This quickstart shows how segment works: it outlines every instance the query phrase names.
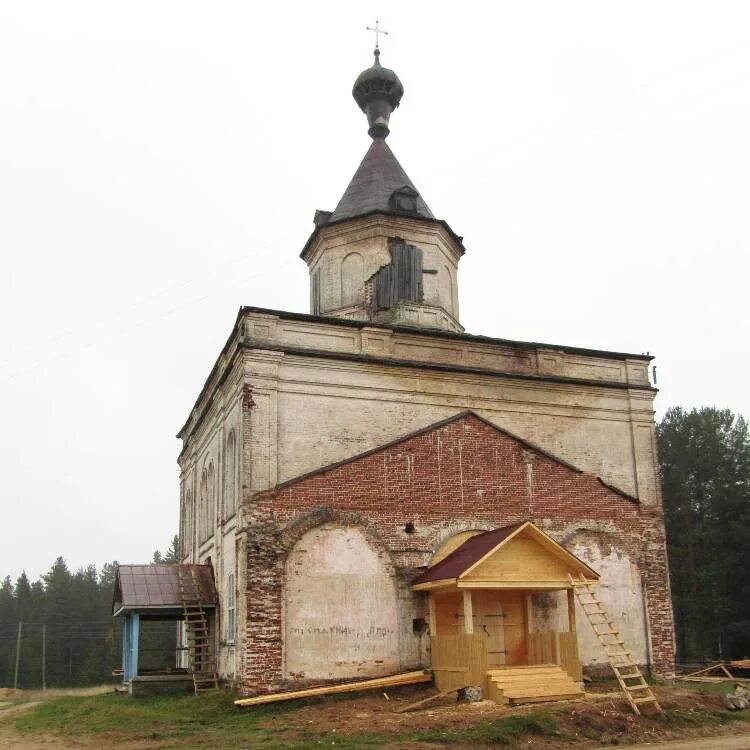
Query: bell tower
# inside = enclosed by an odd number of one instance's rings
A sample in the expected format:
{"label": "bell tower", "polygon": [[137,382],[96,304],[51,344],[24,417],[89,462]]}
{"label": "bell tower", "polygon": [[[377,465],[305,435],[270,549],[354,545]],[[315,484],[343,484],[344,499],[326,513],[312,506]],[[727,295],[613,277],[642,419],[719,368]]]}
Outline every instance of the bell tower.
{"label": "bell tower", "polygon": [[357,77],[352,90],[353,97],[367,118],[372,143],[334,211],[315,211],[315,227],[301,254],[310,271],[310,310],[312,314],[432,329],[463,331],[459,321],[457,274],[458,261],[464,253],[463,238],[455,234],[446,222],[435,217],[387,144],[391,114],[399,105],[405,89],[397,75],[380,64],[380,51],[376,46],[374,63]]}

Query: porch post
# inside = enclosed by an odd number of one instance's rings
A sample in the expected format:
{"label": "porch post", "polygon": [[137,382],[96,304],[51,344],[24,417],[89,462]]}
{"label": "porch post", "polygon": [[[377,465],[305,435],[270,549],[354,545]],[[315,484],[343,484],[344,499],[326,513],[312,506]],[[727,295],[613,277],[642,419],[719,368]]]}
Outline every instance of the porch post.
{"label": "porch post", "polygon": [[575,595],[574,590],[571,586],[567,591],[568,618],[569,628],[569,632],[576,632],[575,602]]}
{"label": "porch post", "polygon": [[527,635],[531,633],[533,628],[533,600],[531,594],[525,594],[525,619],[526,633]]}
{"label": "porch post", "polygon": [[123,682],[128,682],[128,670],[129,650],[130,652],[129,643],[130,630],[129,625],[129,615],[125,615],[122,619],[122,658]]}
{"label": "porch post", "polygon": [[437,636],[437,624],[436,609],[435,596],[431,591],[428,595],[429,618],[430,636]]}
{"label": "porch post", "polygon": [[464,634],[474,634],[473,621],[473,616],[472,595],[470,589],[463,589],[463,603],[464,625]]}
{"label": "porch post", "polygon": [[138,674],[139,625],[139,614],[128,613],[125,618],[123,637],[123,682],[131,682]]}

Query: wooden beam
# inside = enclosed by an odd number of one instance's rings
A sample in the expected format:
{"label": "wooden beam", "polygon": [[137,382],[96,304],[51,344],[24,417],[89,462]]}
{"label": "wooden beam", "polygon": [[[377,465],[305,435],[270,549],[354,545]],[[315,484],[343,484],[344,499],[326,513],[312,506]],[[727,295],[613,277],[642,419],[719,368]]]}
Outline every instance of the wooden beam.
{"label": "wooden beam", "polygon": [[552,581],[501,581],[488,579],[478,580],[459,579],[455,582],[458,589],[489,589],[496,590],[509,589],[513,590],[522,589],[537,591],[549,591],[564,590],[570,587],[569,581],[560,579]]}
{"label": "wooden beam", "polygon": [[574,588],[569,588],[567,591],[568,622],[570,632],[576,632],[575,600]]}
{"label": "wooden beam", "polygon": [[428,697],[419,701],[394,709],[393,713],[402,713],[416,709],[427,705],[439,699],[447,696],[462,689],[469,686],[463,686],[444,691]]}
{"label": "wooden beam", "polygon": [[463,603],[464,625],[464,634],[474,634],[473,621],[473,616],[472,595],[471,590],[463,590]]}
{"label": "wooden beam", "polygon": [[301,690],[263,695],[233,701],[238,706],[248,706],[302,698],[314,696],[374,689],[426,682],[432,682],[431,672],[425,671],[415,671],[406,673],[362,681],[315,687]]}
{"label": "wooden beam", "polygon": [[431,636],[437,636],[437,621],[436,608],[435,595],[431,593],[428,594],[429,618],[429,630]]}
{"label": "wooden beam", "polygon": [[528,594],[525,597],[525,629],[527,634],[530,634],[532,632],[533,620],[533,604],[532,595]]}
{"label": "wooden beam", "polygon": [[450,588],[456,584],[457,579],[454,578],[450,579],[444,579],[413,585],[411,589],[417,591]]}

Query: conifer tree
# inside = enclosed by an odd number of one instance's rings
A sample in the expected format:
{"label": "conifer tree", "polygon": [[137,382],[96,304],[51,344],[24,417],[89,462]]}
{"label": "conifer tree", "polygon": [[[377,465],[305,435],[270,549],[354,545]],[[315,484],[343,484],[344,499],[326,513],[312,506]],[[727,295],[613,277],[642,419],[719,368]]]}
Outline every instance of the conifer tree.
{"label": "conifer tree", "polygon": [[659,446],[672,590],[678,646],[678,661],[750,657],[750,579],[747,575],[750,559],[750,440],[746,420],[728,411],[709,407],[689,411],[676,407],[669,410],[657,428]]}

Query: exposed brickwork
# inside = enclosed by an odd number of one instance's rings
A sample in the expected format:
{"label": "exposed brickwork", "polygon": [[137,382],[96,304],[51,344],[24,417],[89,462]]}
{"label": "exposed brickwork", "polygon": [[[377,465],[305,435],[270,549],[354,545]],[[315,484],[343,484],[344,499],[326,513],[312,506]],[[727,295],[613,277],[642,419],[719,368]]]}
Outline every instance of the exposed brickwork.
{"label": "exposed brickwork", "polygon": [[[272,690],[282,686],[284,562],[288,551],[301,534],[314,525],[338,518],[360,525],[389,551],[399,574],[406,570],[414,573],[428,565],[432,554],[448,530],[459,528],[490,528],[530,519],[560,540],[574,528],[599,528],[605,523],[633,554],[642,574],[647,604],[654,673],[663,675],[673,670],[673,634],[662,513],[652,506],[646,507],[604,485],[597,477],[580,472],[515,440],[470,414],[336,467],[246,499],[247,539],[247,613],[244,690]],[[404,531],[409,522],[414,523],[414,533]],[[414,612],[423,605],[415,595]]]}

